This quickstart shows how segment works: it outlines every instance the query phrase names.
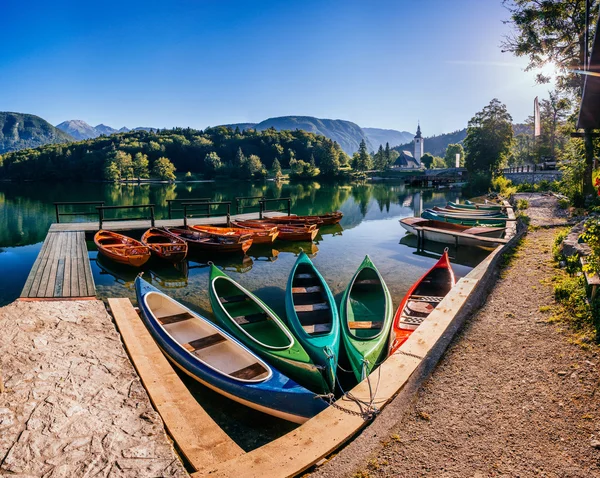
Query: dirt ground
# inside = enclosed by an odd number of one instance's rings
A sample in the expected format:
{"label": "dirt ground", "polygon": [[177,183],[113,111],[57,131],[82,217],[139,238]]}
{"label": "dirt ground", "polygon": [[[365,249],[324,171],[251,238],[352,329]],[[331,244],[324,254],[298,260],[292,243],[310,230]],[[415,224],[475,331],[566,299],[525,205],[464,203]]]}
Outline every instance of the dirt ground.
{"label": "dirt ground", "polygon": [[548,314],[544,307],[553,304],[552,286],[542,284],[544,278],[552,277],[551,248],[556,229],[539,229],[528,234],[510,266],[506,268],[484,306],[468,322],[406,411],[388,436],[380,437],[380,444],[350,476],[361,477],[493,477],[497,476],[592,477],[600,476],[600,355],[598,349],[586,350],[569,342],[569,332],[547,322]]}

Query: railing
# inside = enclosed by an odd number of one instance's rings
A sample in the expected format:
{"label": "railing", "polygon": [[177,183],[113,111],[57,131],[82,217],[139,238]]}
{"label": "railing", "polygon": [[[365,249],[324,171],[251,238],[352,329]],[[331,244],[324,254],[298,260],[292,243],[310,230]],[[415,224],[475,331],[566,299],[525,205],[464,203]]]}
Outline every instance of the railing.
{"label": "railing", "polygon": [[[257,208],[260,212],[261,204],[261,200],[265,199],[264,196],[254,196],[252,197],[237,197],[235,198],[236,204],[236,214],[240,214],[243,210],[244,208],[248,209],[252,208],[256,209]],[[257,204],[244,206],[242,203],[247,200],[258,200],[256,199],[260,200],[256,203]]]}
{"label": "railing", "polygon": [[204,202],[208,202],[212,198],[188,198],[184,199],[167,199],[168,207],[168,219],[172,219],[172,213],[176,211],[182,211],[183,213],[183,208],[173,208],[173,203],[181,203],[188,202],[186,203]]}
{"label": "railing", "polygon": [[[226,201],[224,202],[191,202],[182,204],[184,213],[184,226],[187,227],[187,219],[194,217],[210,217],[216,215],[211,213],[211,206],[226,206],[227,225],[230,225],[231,207],[231,201]],[[198,213],[196,209],[201,206],[204,212]]]}
{"label": "railing", "polygon": [[81,206],[85,205],[104,206],[105,202],[103,201],[86,201],[82,202],[54,202],[56,213],[56,222],[60,224],[60,216],[78,216],[97,215],[99,211],[87,211],[65,212],[60,212],[59,207],[62,206]]}
{"label": "railing", "polygon": [[[263,213],[268,211],[277,212],[286,212],[289,217],[291,214],[291,198],[287,198],[269,199],[261,199],[260,204],[259,216],[262,220],[263,216]],[[268,204],[279,202],[283,202],[285,201],[288,203],[285,207],[278,209],[268,209]]]}
{"label": "railing", "polygon": [[[99,229],[102,229],[103,223],[106,220],[113,222],[116,221],[123,221],[146,220],[151,220],[151,226],[154,227],[155,225],[155,204],[145,204],[143,205],[119,206],[97,206],[96,209],[98,210],[99,220]],[[118,218],[105,218],[104,214],[106,210],[134,209],[135,209],[138,208],[149,209],[149,216],[136,217]]]}
{"label": "railing", "polygon": [[533,164],[535,165],[520,166],[505,168],[503,171],[504,173],[535,172],[539,170],[540,171],[544,170],[541,168],[538,169],[538,165]]}

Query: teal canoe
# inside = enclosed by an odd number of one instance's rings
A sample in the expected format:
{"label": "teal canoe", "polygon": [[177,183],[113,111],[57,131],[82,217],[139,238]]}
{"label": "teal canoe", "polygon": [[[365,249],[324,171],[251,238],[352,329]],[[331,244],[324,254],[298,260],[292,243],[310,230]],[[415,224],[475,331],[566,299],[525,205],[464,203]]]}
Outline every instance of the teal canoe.
{"label": "teal canoe", "polygon": [[465,203],[457,203],[449,201],[448,204],[454,207],[465,209],[491,210],[495,211],[499,211],[505,209],[505,206],[496,204],[489,204],[475,203],[467,200]]}
{"label": "teal canoe", "polygon": [[420,216],[425,219],[440,221],[469,226],[479,226],[504,227],[506,226],[506,221],[511,219],[486,216],[473,218],[473,216],[453,214],[439,214],[431,210],[426,210]]}
{"label": "teal canoe", "polygon": [[295,338],[281,319],[260,299],[237,283],[214,265],[211,265],[209,295],[211,304],[217,324],[221,326],[251,350],[277,369],[311,391],[318,393],[329,393],[331,390],[320,371],[301,344]]}
{"label": "teal canoe", "polygon": [[340,317],[342,329],[342,338],[346,352],[355,376],[359,382],[368,376],[371,372],[387,354],[387,343],[391,325],[393,312],[390,293],[378,270],[367,255],[354,275],[343,295],[340,310]]}
{"label": "teal canoe", "polygon": [[328,285],[305,253],[302,251],[291,271],[287,284],[285,301],[288,325],[294,334],[313,360],[321,369],[330,389],[334,391],[340,343],[340,333],[339,316],[334,297]]}

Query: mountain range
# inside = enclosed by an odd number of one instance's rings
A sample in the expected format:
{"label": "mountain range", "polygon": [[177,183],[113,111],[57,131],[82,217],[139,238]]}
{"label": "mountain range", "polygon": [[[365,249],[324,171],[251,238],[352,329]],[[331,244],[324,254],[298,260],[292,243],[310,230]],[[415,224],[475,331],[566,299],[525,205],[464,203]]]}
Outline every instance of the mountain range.
{"label": "mountain range", "polygon": [[[77,140],[82,140],[94,138],[103,135],[110,135],[116,133],[122,133],[131,131],[133,130],[125,127],[118,129],[102,124],[96,126],[92,126],[82,120],[68,120],[56,125],[57,128],[68,134]],[[137,127],[132,129],[135,130],[144,130],[148,131],[156,128],[144,127]]]}
{"label": "mountain range", "polygon": [[38,116],[27,114],[11,112],[0,112],[0,154],[11,151],[30,148],[35,148],[44,144],[61,143],[73,141],[73,137],[57,128]]}

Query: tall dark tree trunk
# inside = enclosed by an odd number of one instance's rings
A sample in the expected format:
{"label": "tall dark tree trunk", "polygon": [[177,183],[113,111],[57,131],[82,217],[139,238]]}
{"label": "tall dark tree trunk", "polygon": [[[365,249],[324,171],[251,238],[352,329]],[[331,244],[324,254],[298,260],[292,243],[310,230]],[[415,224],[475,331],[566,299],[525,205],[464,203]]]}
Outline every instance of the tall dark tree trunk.
{"label": "tall dark tree trunk", "polygon": [[583,181],[583,192],[584,196],[593,195],[594,193],[594,187],[592,183],[592,179],[594,158],[594,145],[592,133],[592,130],[588,128],[589,129],[585,129],[585,135],[584,139],[585,149],[585,171]]}

